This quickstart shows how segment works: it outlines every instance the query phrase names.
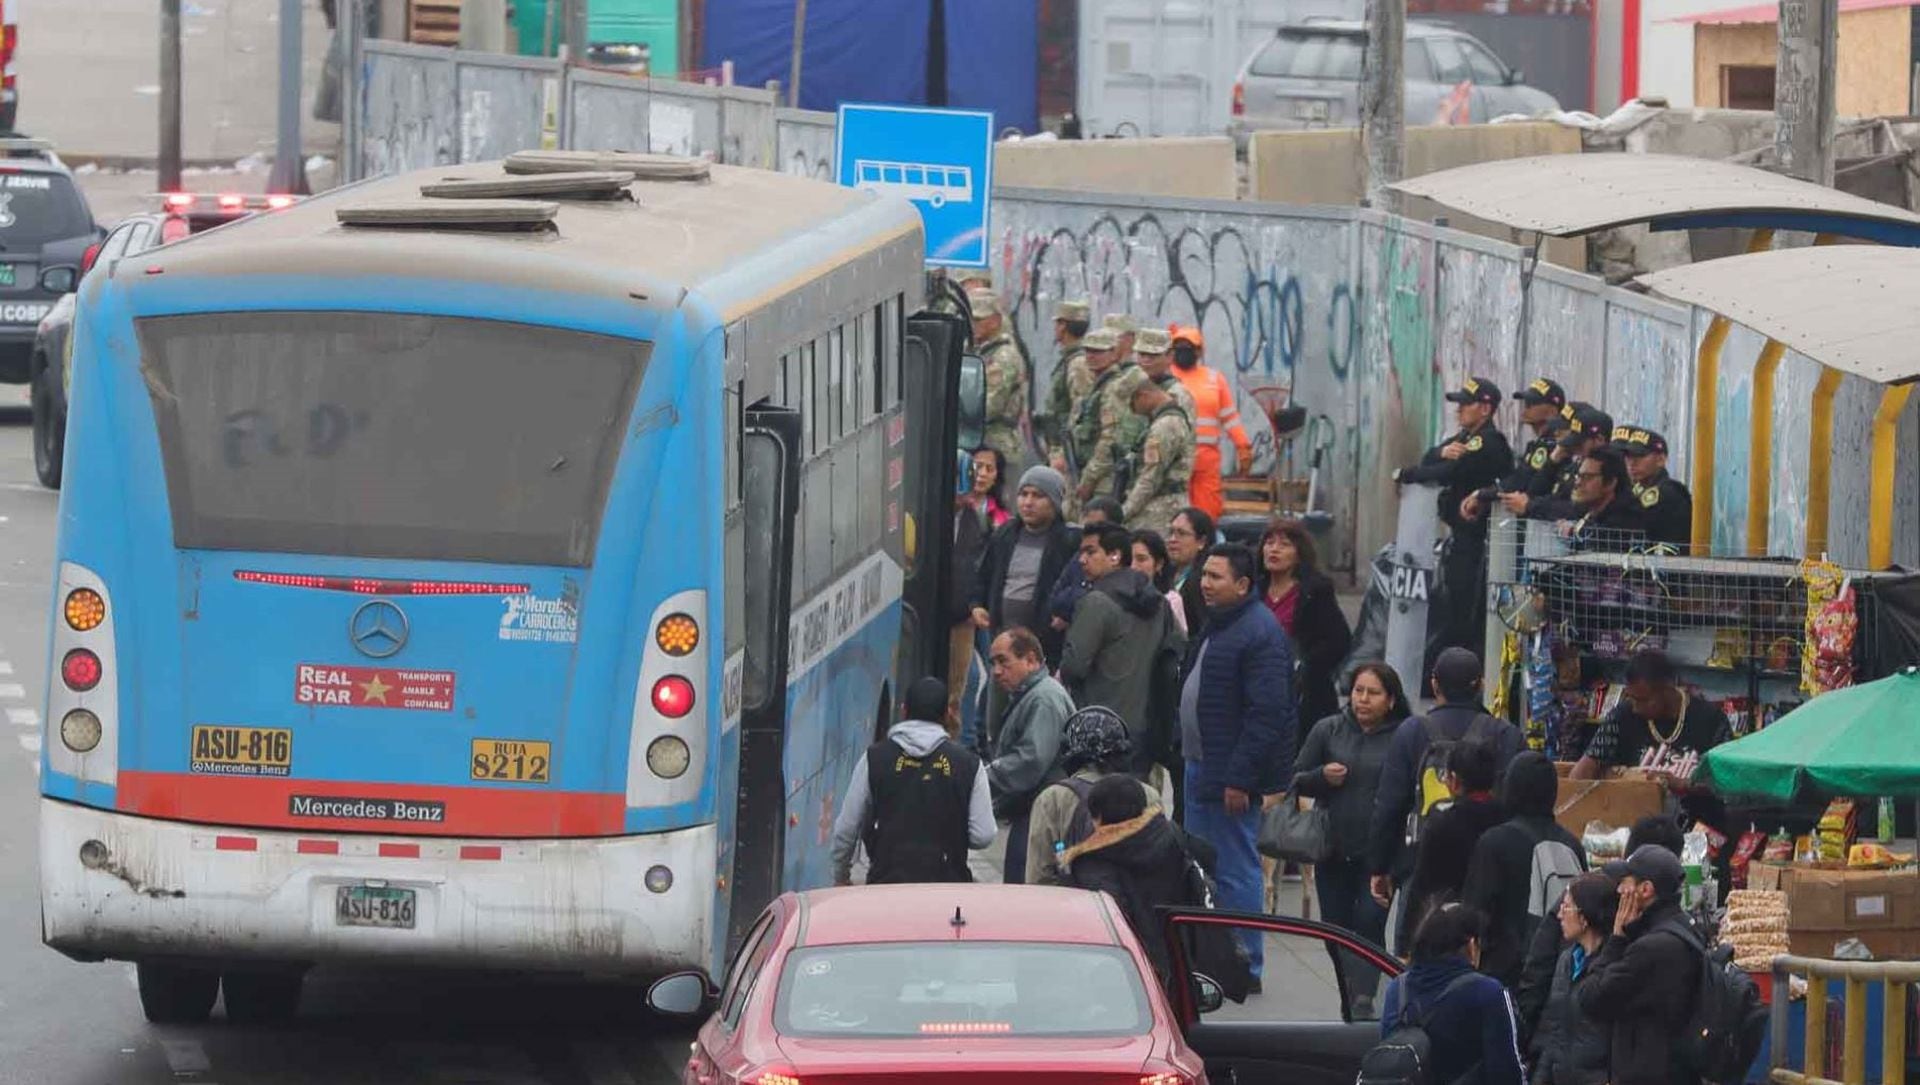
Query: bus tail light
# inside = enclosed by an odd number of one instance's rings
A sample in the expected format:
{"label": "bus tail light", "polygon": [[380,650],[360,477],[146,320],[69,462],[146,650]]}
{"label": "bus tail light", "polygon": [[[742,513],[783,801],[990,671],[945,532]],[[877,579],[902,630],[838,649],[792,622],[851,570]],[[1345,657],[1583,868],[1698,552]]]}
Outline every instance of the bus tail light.
{"label": "bus tail light", "polygon": [[61,662],[61,677],[68,689],[85,693],[97,686],[102,676],[102,667],[99,657],[93,652],[85,648],[76,648],[67,652]]}
{"label": "bus tail light", "polygon": [[690,802],[699,799],[710,739],[723,726],[713,697],[707,591],[695,589],[673,594],[656,604],[644,627],[651,635],[643,641],[629,739],[626,797],[628,807],[643,808]]}
{"label": "bus tail light", "polygon": [[91,801],[83,787],[86,783],[114,787],[117,781],[118,747],[118,693],[114,605],[102,579],[90,569],[72,562],[62,562],[58,568],[57,594],[62,620],[55,621],[52,657],[58,681],[49,681],[42,749],[48,771],[82,783],[82,801]]}

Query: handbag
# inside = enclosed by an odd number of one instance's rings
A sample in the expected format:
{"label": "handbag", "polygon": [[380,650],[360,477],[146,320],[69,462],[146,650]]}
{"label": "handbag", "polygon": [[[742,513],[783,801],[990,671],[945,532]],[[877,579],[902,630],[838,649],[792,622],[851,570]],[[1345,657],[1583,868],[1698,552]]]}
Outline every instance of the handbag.
{"label": "handbag", "polygon": [[1319,803],[1308,809],[1300,809],[1294,790],[1289,790],[1280,802],[1264,809],[1256,840],[1257,851],[1271,858],[1305,864],[1317,864],[1330,857],[1332,850],[1330,810]]}

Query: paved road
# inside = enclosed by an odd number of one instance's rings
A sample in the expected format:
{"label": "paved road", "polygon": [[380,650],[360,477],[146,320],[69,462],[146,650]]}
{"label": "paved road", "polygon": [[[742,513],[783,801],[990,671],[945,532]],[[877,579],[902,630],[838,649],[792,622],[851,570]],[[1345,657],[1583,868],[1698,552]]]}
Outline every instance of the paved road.
{"label": "paved road", "polygon": [[300,1021],[285,1029],[230,1028],[219,1017],[203,1027],[155,1028],[144,1023],[129,964],[77,964],[41,946],[35,873],[38,717],[45,677],[45,640],[57,496],[34,482],[24,393],[18,386],[0,385],[0,731],[0,977],[0,1085],[533,1085],[638,1085],[673,1080],[691,1030],[650,1019],[636,990],[467,976],[315,973]]}

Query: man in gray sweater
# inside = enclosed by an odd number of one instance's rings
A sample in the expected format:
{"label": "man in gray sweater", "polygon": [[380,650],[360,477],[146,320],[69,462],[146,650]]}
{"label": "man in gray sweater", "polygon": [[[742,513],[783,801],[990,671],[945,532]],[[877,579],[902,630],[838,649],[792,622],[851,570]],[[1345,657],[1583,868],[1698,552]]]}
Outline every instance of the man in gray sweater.
{"label": "man in gray sweater", "polygon": [[1063,776],[1058,766],[1065,723],[1074,711],[1074,703],[1060,683],[1047,674],[1042,647],[1035,633],[1023,627],[1015,627],[1002,632],[990,645],[990,667],[993,679],[1010,700],[999,732],[995,758],[987,767],[995,816],[1010,825],[1002,876],[1007,884],[1019,884],[1024,879],[1029,819],[1035,797],[1045,787]]}

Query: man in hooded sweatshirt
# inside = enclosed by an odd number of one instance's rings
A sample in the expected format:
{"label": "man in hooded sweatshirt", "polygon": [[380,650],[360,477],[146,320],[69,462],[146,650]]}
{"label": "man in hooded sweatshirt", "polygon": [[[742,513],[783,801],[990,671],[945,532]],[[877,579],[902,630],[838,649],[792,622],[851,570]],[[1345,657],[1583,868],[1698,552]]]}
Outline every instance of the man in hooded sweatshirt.
{"label": "man in hooded sweatshirt", "polygon": [[908,687],[904,719],[864,753],[852,772],[844,802],[833,828],[831,852],[835,885],[851,885],[851,867],[856,845],[864,839],[870,856],[867,884],[972,881],[967,851],[988,847],[997,835],[986,766],[960,743],[950,738],[942,722],[946,709],[946,685],[938,679],[925,676]]}
{"label": "man in hooded sweatshirt", "polygon": [[1108,892],[1119,905],[1164,982],[1171,974],[1171,958],[1158,908],[1199,904],[1190,898],[1189,852],[1181,831],[1165,818],[1158,807],[1150,806],[1136,779],[1114,774],[1093,785],[1086,802],[1095,829],[1089,837],[1063,852],[1061,861],[1073,885]]}
{"label": "man in hooded sweatshirt", "polygon": [[1464,884],[1464,901],[1489,918],[1480,969],[1511,989],[1518,983],[1532,934],[1543,920],[1553,915],[1566,888],[1587,868],[1580,842],[1554,819],[1559,779],[1552,761],[1543,753],[1526,750],[1515,757],[1504,774],[1502,797],[1508,820],[1485,831],[1474,844]]}
{"label": "man in hooded sweatshirt", "polygon": [[1107,524],[1084,534],[1078,551],[1091,588],[1076,606],[1063,647],[1059,675],[1078,706],[1101,705],[1112,709],[1126,721],[1137,758],[1150,747],[1147,738],[1154,658],[1165,641],[1172,641],[1176,650],[1184,649],[1184,640],[1161,593],[1148,578],[1131,567],[1131,534],[1122,526]]}

